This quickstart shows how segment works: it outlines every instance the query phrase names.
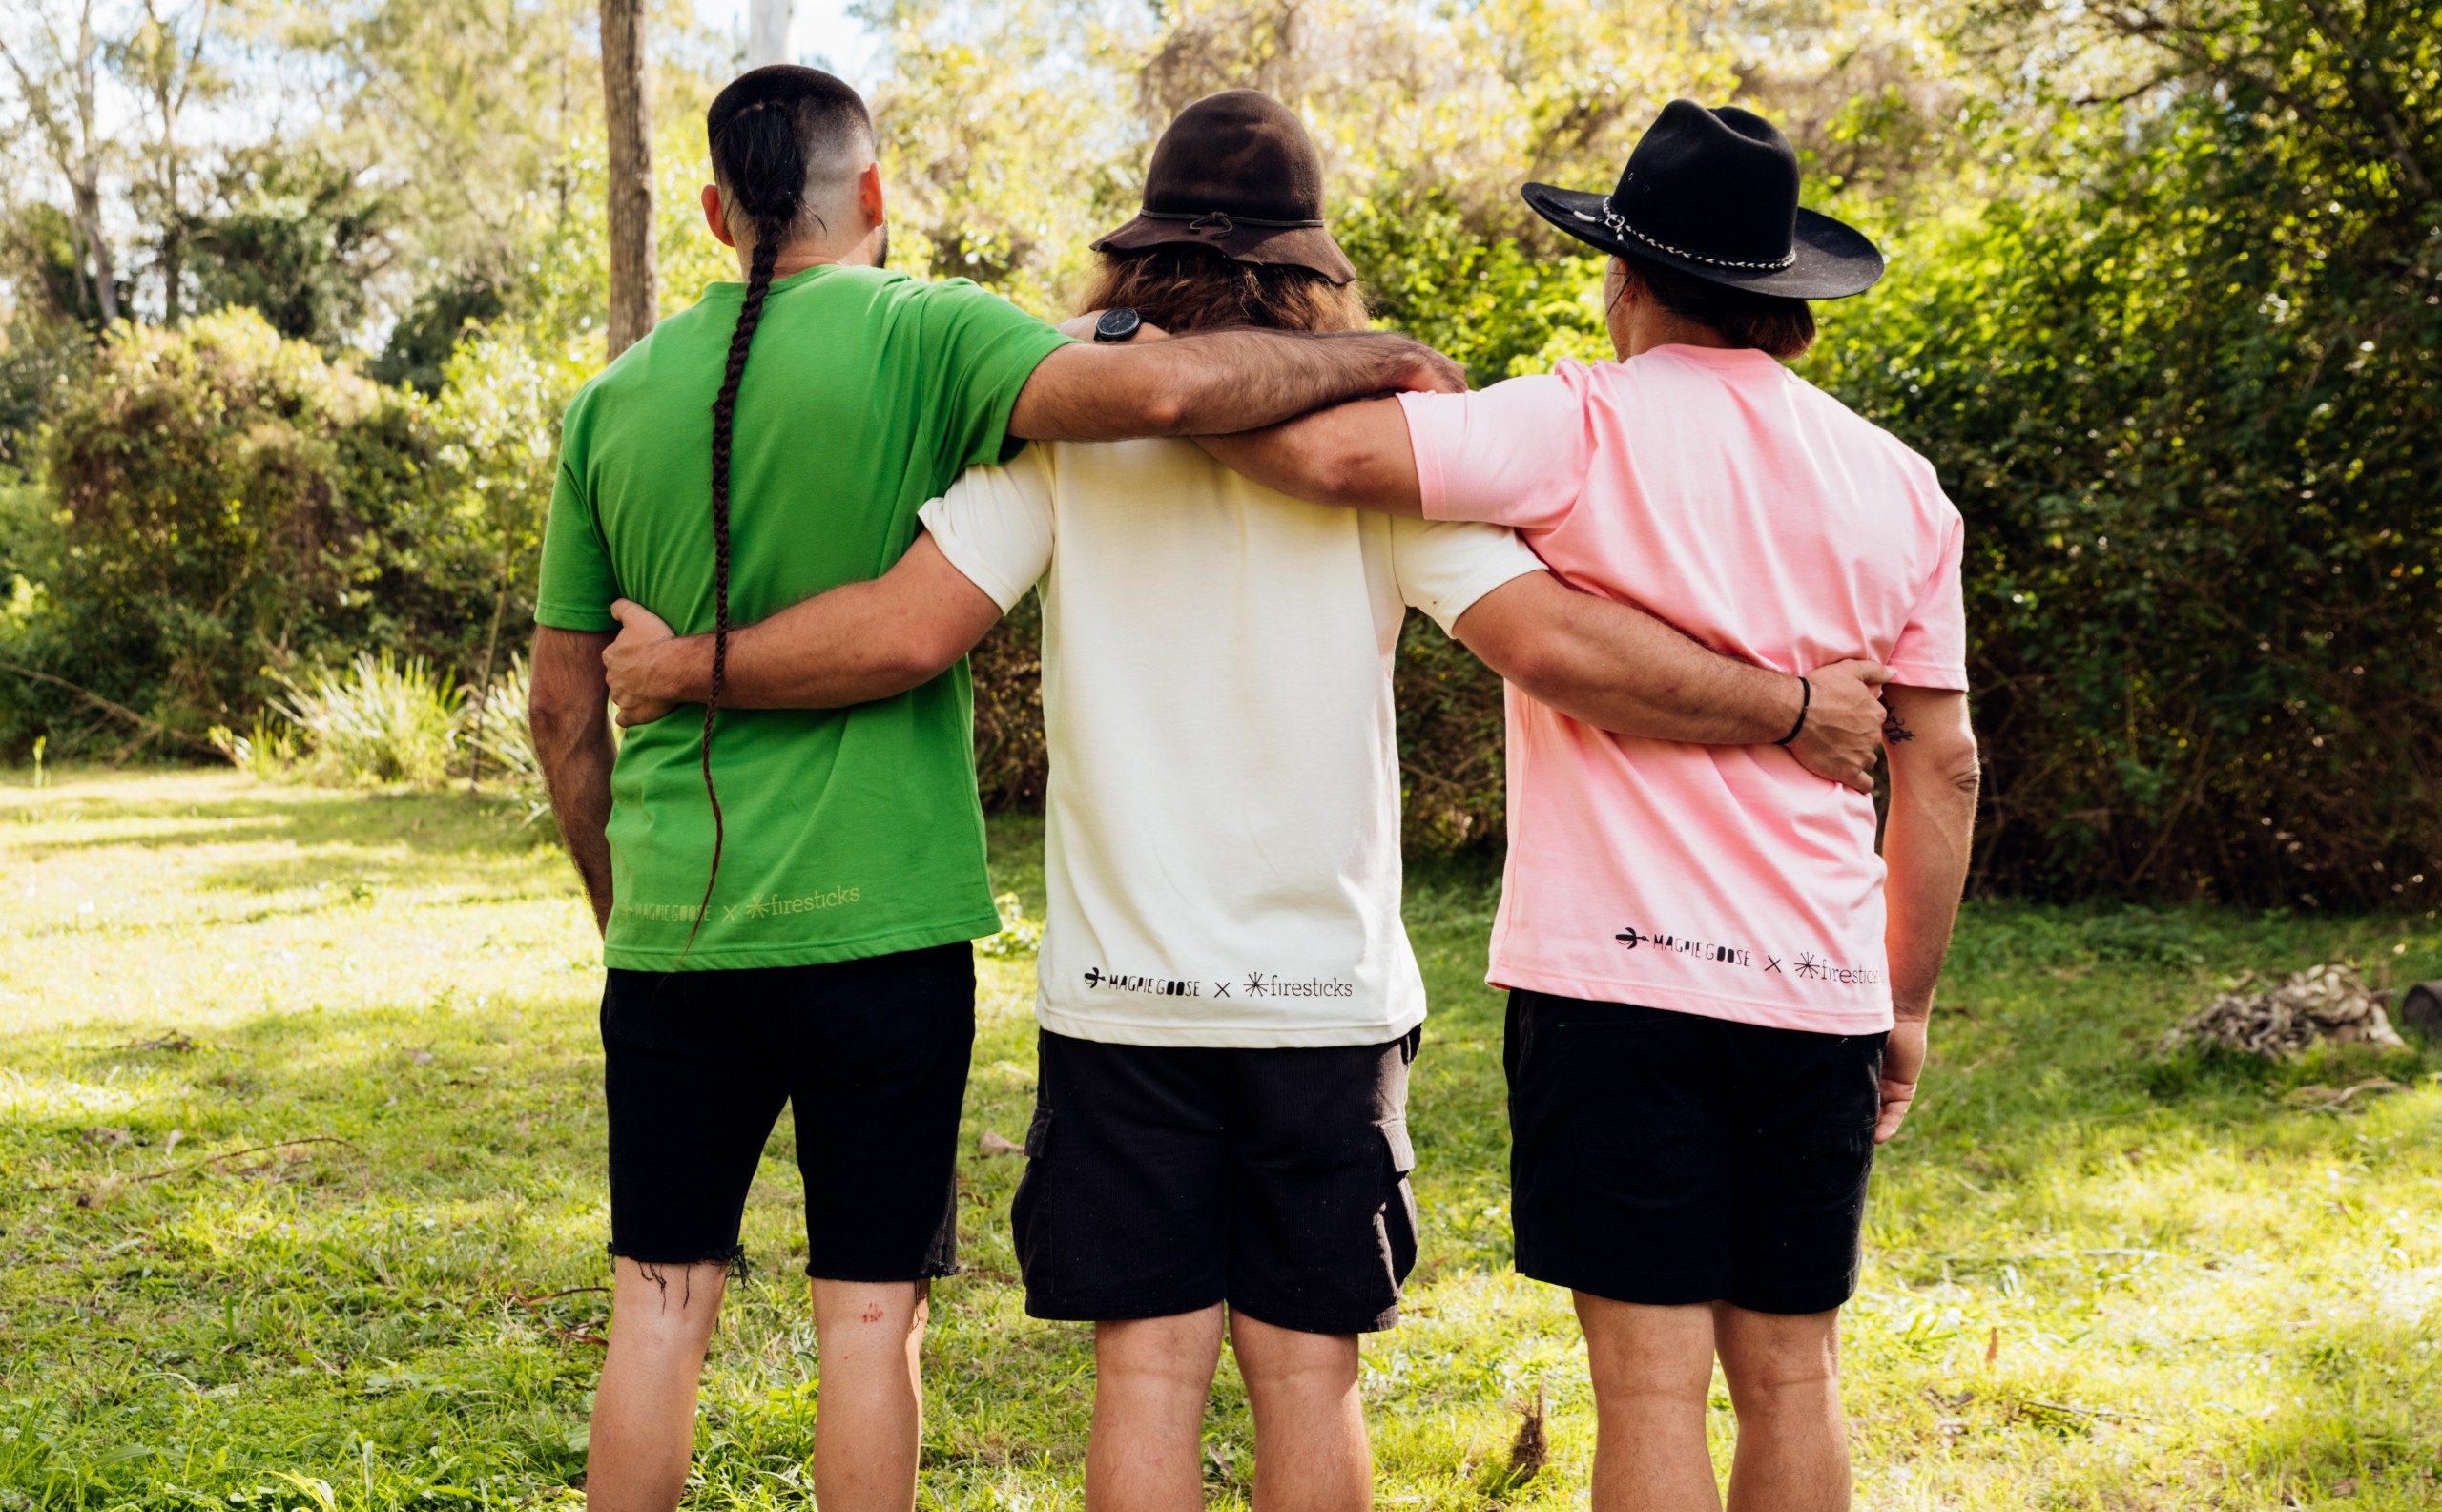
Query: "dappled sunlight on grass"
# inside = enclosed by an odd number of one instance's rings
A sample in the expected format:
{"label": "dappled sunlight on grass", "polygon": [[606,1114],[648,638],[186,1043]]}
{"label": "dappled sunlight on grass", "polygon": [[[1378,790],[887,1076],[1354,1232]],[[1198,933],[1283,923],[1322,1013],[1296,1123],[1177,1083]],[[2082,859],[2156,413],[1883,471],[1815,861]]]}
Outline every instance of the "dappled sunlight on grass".
{"label": "dappled sunlight on grass", "polygon": [[[283,1475],[328,1482],[333,1509],[481,1504],[571,1505],[606,1303],[595,942],[563,860],[514,811],[462,797],[266,787],[223,773],[76,777],[0,791],[0,1506],[320,1505]],[[2351,954],[2404,980],[2442,975],[2435,922],[1983,906],[1971,911],[1937,1030],[1928,1097],[1876,1172],[1867,1274],[1846,1336],[1860,1504],[1873,1509],[2427,1507],[2442,1501],[2442,1056],[2352,1051],[2275,1067],[2158,1047],[2162,1030],[2229,974]],[[1417,867],[1408,917],[1436,1003],[1413,1093],[1426,1247],[1400,1328],[1367,1341],[1364,1376],[1385,1508],[1483,1508],[1527,1401],[1549,1403],[1552,1463],[1503,1507],[1582,1505],[1593,1421],[1567,1298],[1510,1273],[1499,998],[1480,984],[1493,879],[1463,861]],[[937,1287],[929,1349],[926,1502],[944,1508],[1074,1505],[1090,1397],[1090,1332],[1024,1318],[1005,1212],[1023,1163],[978,1143],[1023,1138],[1034,1090],[1031,959],[981,960],[980,1030],[962,1132],[960,1276]],[[799,1274],[805,1245],[791,1129],[783,1120],[755,1180],[744,1232],[753,1274],[735,1287],[706,1382],[695,1506],[804,1507],[818,1367]],[[1209,1426],[1211,1502],[1245,1506],[1252,1461],[1244,1395],[1227,1360]],[[997,881],[1041,917],[1040,821],[995,820]],[[2325,1111],[2287,1094],[2380,1075],[2406,1087]],[[1731,1419],[1717,1383],[1711,1432],[1726,1468]]]}

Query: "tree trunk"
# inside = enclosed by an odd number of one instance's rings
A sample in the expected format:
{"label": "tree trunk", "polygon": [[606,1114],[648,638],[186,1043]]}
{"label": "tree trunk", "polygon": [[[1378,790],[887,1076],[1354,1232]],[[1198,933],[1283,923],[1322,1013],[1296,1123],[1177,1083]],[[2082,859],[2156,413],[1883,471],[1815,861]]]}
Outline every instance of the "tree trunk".
{"label": "tree trunk", "polygon": [[747,61],[750,68],[790,62],[789,43],[794,14],[793,0],[751,0]]}
{"label": "tree trunk", "polygon": [[92,259],[93,287],[101,319],[106,324],[117,321],[120,312],[115,284],[115,274],[103,230],[98,185],[80,180],[72,184],[72,195]]}
{"label": "tree trunk", "polygon": [[608,148],[610,273],[607,355],[612,360],[651,330],[657,314],[650,122],[644,54],[644,0],[599,0]]}

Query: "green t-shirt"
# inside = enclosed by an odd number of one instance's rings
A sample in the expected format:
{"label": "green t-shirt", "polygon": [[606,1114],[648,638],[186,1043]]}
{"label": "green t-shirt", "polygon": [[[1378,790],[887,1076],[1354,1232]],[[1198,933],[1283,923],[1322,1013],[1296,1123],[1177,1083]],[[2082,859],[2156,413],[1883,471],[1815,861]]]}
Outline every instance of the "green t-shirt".
{"label": "green t-shirt", "polygon": [[[964,661],[925,685],[895,697],[840,711],[720,711],[712,757],[726,827],[719,879],[693,948],[686,948],[710,866],[714,830],[699,764],[700,708],[626,731],[611,780],[613,896],[605,960],[615,968],[710,969],[798,964],[865,957],[975,938],[996,931],[973,765],[970,677]],[[731,620],[740,627],[835,586],[881,575],[915,539],[919,508],[966,466],[1008,460],[1007,417],[1028,375],[1066,338],[967,280],[927,283],[875,269],[819,265],[772,285],[736,404],[732,479]],[[612,630],[611,602],[629,596],[686,634],[712,630],[714,556],[710,505],[711,415],[745,286],[724,282],[628,350],[570,404],[544,549],[536,621],[583,632]]]}

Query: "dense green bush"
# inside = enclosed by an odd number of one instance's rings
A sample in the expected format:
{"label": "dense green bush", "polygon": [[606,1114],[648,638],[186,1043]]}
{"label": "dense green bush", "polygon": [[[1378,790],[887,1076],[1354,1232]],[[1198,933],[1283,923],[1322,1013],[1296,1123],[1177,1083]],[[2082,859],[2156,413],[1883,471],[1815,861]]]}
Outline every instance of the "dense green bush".
{"label": "dense green bush", "polygon": [[2206,894],[2249,901],[2432,903],[2442,891],[2442,500],[2434,449],[2442,438],[2442,206],[2401,197],[2364,163],[2321,164],[2244,113],[2202,103],[2151,124],[2131,150],[2093,155],[2088,175],[2051,193],[2003,201],[1914,241],[1890,288],[1840,313],[1815,376],[1930,455],[1970,522],[1969,609],[1990,796],[1976,854],[1980,885],[2028,894]]}
{"label": "dense green bush", "polygon": [[504,589],[500,534],[481,497],[485,468],[501,466],[497,448],[453,458],[452,412],[329,364],[307,343],[282,340],[251,310],[206,316],[176,332],[120,326],[98,353],[90,378],[70,389],[48,433],[43,507],[17,502],[0,527],[12,559],[49,564],[21,582],[0,625],[0,656],[20,670],[0,679],[0,746],[50,733],[54,749],[131,737],[153,751],[200,750],[209,726],[242,727],[281,690],[281,680],[377,645],[459,668],[478,662]]}

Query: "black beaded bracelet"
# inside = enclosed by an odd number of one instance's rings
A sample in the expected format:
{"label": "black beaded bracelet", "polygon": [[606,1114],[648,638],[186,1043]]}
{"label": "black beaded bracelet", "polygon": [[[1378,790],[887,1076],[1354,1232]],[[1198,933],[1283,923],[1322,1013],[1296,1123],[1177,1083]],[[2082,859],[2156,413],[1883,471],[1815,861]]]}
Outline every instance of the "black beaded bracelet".
{"label": "black beaded bracelet", "polygon": [[1797,738],[1803,730],[1811,705],[1811,681],[1801,674],[1802,701],[1797,720],[1788,735],[1773,743],[1777,746],[1786,747]]}

